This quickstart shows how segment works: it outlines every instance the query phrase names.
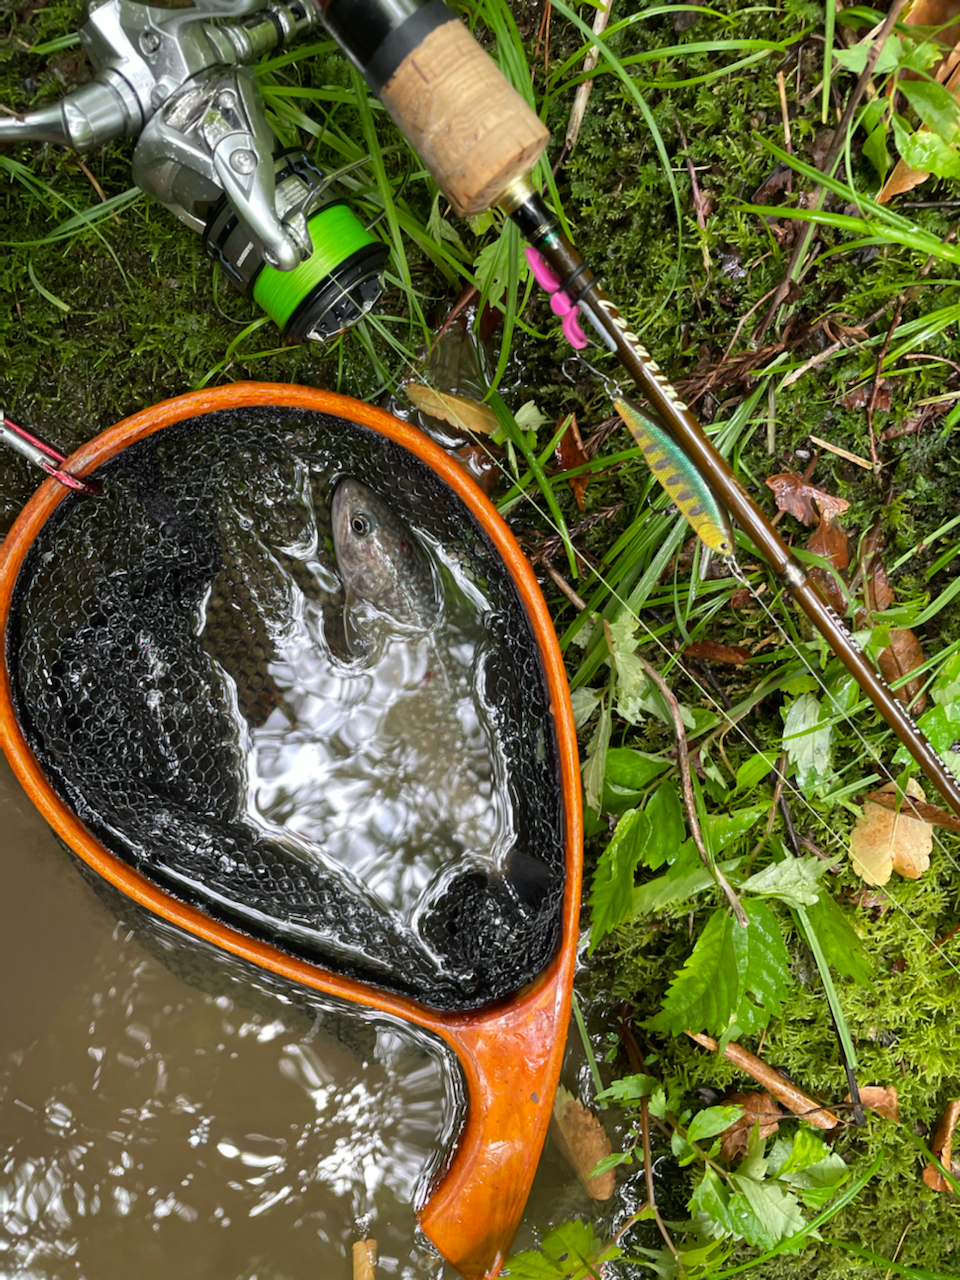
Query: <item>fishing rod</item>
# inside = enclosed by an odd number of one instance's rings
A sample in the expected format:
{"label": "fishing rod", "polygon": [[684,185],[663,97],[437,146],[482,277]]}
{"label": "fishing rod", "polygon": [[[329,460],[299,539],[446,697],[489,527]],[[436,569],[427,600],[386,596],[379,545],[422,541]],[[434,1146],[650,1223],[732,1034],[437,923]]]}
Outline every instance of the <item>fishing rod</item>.
{"label": "fishing rod", "polygon": [[322,22],[359,71],[419,155],[458,214],[477,214],[495,205],[516,224],[538,258],[530,258],[539,281],[551,295],[551,308],[563,318],[565,334],[575,348],[586,344],[577,317],[584,317],[634,382],[695,469],[754,544],[781,585],[816,628],[953,811],[960,816],[960,784],[861,649],[834,609],[824,600],[802,566],[710,440],[691,411],[610,298],[545,203],[530,177],[550,138],[546,127],[442,0],[320,0]]}

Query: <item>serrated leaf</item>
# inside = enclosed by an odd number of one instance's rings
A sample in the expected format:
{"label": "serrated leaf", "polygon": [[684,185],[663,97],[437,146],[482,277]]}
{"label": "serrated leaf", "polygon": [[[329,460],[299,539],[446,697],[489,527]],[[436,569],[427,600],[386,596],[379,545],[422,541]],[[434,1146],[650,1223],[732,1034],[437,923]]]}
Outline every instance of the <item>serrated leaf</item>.
{"label": "serrated leaf", "polygon": [[612,718],[609,706],[604,702],[601,706],[599,721],[587,749],[587,754],[582,769],[585,802],[590,809],[599,810],[605,772],[607,751],[612,730]]}
{"label": "serrated leaf", "polygon": [[687,1137],[690,1142],[697,1142],[713,1137],[727,1129],[744,1115],[743,1107],[737,1106],[721,1105],[708,1108],[697,1113],[693,1118],[687,1128]]}
{"label": "serrated leaf", "polygon": [[622,1102],[639,1100],[652,1095],[660,1086],[660,1081],[649,1075],[640,1073],[616,1080],[606,1089],[596,1095],[599,1100],[609,1100]]}
{"label": "serrated leaf", "polygon": [[673,861],[686,836],[684,817],[676,786],[670,782],[663,782],[654,792],[644,809],[650,830],[643,857],[644,865],[655,871],[667,861]]}
{"label": "serrated leaf", "polygon": [[621,816],[610,842],[598,861],[592,882],[590,897],[592,927],[590,945],[591,954],[603,937],[632,915],[635,871],[640,862],[650,835],[650,824],[645,814],[638,809],[629,809]]}
{"label": "serrated leaf", "polygon": [[818,698],[811,692],[800,694],[789,707],[786,714],[782,742],[789,761],[795,768],[798,781],[802,789],[807,790],[831,773],[830,755],[832,736],[832,726],[822,723],[824,711]]}
{"label": "serrated leaf", "polygon": [[581,686],[571,692],[571,703],[575,727],[579,729],[583,728],[592,716],[604,695],[605,691]]}
{"label": "serrated leaf", "polygon": [[591,1226],[576,1220],[562,1224],[550,1232],[543,1241],[540,1250],[529,1250],[509,1257],[507,1264],[511,1280],[594,1280],[604,1263],[620,1256],[622,1251],[616,1245],[606,1246],[595,1235]]}
{"label": "serrated leaf", "polygon": [[[782,1003],[786,998],[792,981],[789,970],[789,958],[780,927],[775,915],[763,901],[753,900],[742,903],[750,923],[748,929],[736,928],[732,929],[732,941],[741,983],[741,993],[752,992],[760,1003],[764,1015],[762,1025],[766,1025],[770,1017],[779,1015]],[[754,1021],[751,1031],[759,1029]]]}
{"label": "serrated leaf", "polygon": [[708,1165],[702,1179],[695,1189],[688,1203],[688,1208],[692,1215],[699,1212],[707,1218],[704,1234],[712,1235],[716,1239],[721,1239],[726,1236],[738,1236],[739,1232],[730,1211],[730,1195],[724,1182],[713,1168]]}
{"label": "serrated leaf", "polygon": [[841,908],[830,895],[821,891],[817,901],[806,905],[807,918],[810,926],[816,934],[828,963],[842,976],[846,976],[863,985],[872,986],[873,965],[865,946]]}
{"label": "serrated leaf", "polygon": [[782,1240],[802,1230],[804,1226],[803,1216],[796,1197],[774,1182],[761,1181],[735,1172],[729,1178],[737,1193],[730,1201],[731,1215],[738,1224],[738,1232],[749,1244],[765,1249],[771,1249]]}
{"label": "serrated leaf", "polygon": [[740,982],[731,936],[733,922],[722,908],[712,914],[682,970],[676,973],[664,999],[660,1012],[643,1024],[647,1029],[676,1035],[687,1029],[715,1034],[725,1029],[739,1002]]}
{"label": "serrated leaf", "polygon": [[[671,873],[657,878],[635,889],[633,899],[633,916],[647,915],[675,902],[682,901],[697,893],[715,886],[716,881],[712,873],[703,866],[677,877]],[[743,858],[738,857],[718,864],[719,871],[728,877],[736,870]]]}
{"label": "serrated leaf", "polygon": [[772,864],[760,872],[749,877],[741,885],[741,892],[779,899],[792,906],[806,906],[817,901],[821,891],[819,881],[829,865],[811,856],[802,858],[789,857],[780,862]]}
{"label": "serrated leaf", "polygon": [[703,824],[703,831],[705,842],[710,852],[717,855],[727,846],[751,829],[761,817],[766,817],[770,806],[758,805],[735,810],[729,813],[708,815]]}

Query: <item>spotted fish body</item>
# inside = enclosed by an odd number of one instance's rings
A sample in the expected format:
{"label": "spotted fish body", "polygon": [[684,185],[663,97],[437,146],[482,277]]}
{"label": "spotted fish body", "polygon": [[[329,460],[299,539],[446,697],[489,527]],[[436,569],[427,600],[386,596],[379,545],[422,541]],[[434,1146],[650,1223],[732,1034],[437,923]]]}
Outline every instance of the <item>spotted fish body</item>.
{"label": "spotted fish body", "polygon": [[728,514],[705,482],[676,443],[656,421],[627,400],[619,398],[614,400],[614,407],[641,449],[654,476],[705,545],[717,554],[727,557],[734,555],[735,546],[733,532]]}
{"label": "spotted fish body", "polygon": [[357,603],[364,603],[403,628],[425,631],[437,620],[438,604],[430,566],[411,533],[379,496],[359,481],[347,477],[337,485],[332,502],[332,536],[338,568],[344,584],[348,614]]}

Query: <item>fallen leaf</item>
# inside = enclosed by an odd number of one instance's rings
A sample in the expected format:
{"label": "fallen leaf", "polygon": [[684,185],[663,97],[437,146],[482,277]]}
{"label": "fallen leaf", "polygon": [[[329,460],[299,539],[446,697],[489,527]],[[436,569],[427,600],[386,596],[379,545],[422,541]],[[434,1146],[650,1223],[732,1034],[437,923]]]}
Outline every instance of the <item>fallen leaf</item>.
{"label": "fallen leaf", "polygon": [[[562,471],[567,471],[586,464],[589,460],[584,449],[575,414],[571,413],[569,417],[569,425],[558,443],[555,453]],[[584,492],[589,480],[589,474],[570,479],[569,483],[580,510],[584,510]]]}
{"label": "fallen leaf", "polygon": [[490,456],[489,446],[467,444],[453,451],[452,456],[478,485],[489,498],[500,480],[501,470],[495,457]]}
{"label": "fallen leaf", "polygon": [[[918,878],[929,866],[932,843],[932,829],[930,825],[903,812],[899,813],[867,800],[850,837],[850,852],[855,872],[869,885],[885,885],[894,870],[907,878]],[[922,802],[926,798],[915,779],[909,779],[906,792]],[[896,783],[890,783],[879,789],[880,793],[893,794],[896,790]]]}
{"label": "fallen leaf", "polygon": [[[793,473],[781,473],[767,478],[766,485],[772,489],[778,509],[789,512],[806,525],[815,524],[822,518],[828,525],[834,516],[848,509],[849,502],[826,493],[805,481],[802,477]],[[813,505],[814,501],[819,509],[819,517]]]}
{"label": "fallen leaf", "polygon": [[[865,1109],[872,1110],[899,1125],[900,1120],[897,1089],[892,1086],[868,1086],[861,1086],[858,1090],[861,1104]],[[852,1102],[852,1096],[848,1093],[845,1100],[848,1104]]]}
{"label": "fallen leaf", "polygon": [[[838,525],[822,520],[813,533],[807,543],[808,550],[826,559],[840,576],[844,574],[849,562],[849,543],[845,531]],[[827,569],[814,564],[808,571],[811,578],[826,597],[828,602],[842,617],[846,614],[848,603],[847,594],[841,581]]]}
{"label": "fallen leaf", "polygon": [[749,650],[739,646],[730,646],[710,640],[691,642],[683,650],[683,656],[725,663],[739,666],[744,664],[752,655]]}
{"label": "fallen leaf", "polygon": [[405,387],[407,396],[418,409],[463,430],[486,436],[496,430],[499,424],[495,414],[489,406],[461,396],[438,391],[424,384],[407,383]]}
{"label": "fallen leaf", "polygon": [[575,1171],[581,1183],[593,1199],[599,1201],[609,1199],[615,1190],[615,1175],[612,1168],[595,1178],[590,1174],[600,1160],[612,1153],[611,1143],[598,1117],[588,1110],[565,1087],[559,1086],[553,1108],[554,1133],[561,1153]]}
{"label": "fallen leaf", "polygon": [[[858,409],[867,406],[871,401],[874,390],[874,381],[865,383],[861,382],[855,385],[843,398],[843,406],[849,409]],[[876,409],[884,412],[889,411],[891,403],[889,390],[881,384],[875,404]]]}
{"label": "fallen leaf", "polygon": [[[879,525],[874,525],[864,541],[861,558],[865,605],[870,612],[883,612],[895,602],[895,594],[889,582],[881,555],[882,535]],[[889,685],[925,664],[925,655],[916,634],[911,629],[896,629],[890,632],[889,645],[880,653],[878,661],[882,675]],[[927,703],[922,677],[918,676],[895,690],[893,695],[911,710],[915,716],[922,713]],[[866,612],[861,610],[857,616],[857,627],[868,626],[870,621]]]}
{"label": "fallen leaf", "polygon": [[[960,1100],[952,1100],[948,1104],[939,1122],[930,1150],[943,1166],[953,1172],[954,1166],[952,1159],[952,1139],[960,1113]],[[924,1183],[932,1190],[941,1192],[945,1191],[952,1194],[953,1188],[934,1163],[930,1162],[925,1167],[922,1175]]]}
{"label": "fallen leaf", "polygon": [[779,1120],[784,1114],[773,1097],[767,1091],[732,1094],[724,1098],[724,1105],[744,1107],[744,1114],[724,1131],[721,1136],[720,1157],[729,1164],[747,1152],[751,1133],[759,1120],[760,1138],[766,1138],[779,1130]]}

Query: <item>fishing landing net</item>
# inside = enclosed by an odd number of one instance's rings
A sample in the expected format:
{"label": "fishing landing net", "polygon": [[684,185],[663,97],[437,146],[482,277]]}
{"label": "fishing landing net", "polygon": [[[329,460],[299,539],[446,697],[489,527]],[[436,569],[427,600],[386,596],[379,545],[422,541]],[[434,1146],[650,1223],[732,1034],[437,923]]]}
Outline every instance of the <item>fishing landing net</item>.
{"label": "fishing landing net", "polygon": [[[409,448],[344,416],[293,406],[253,404],[197,413],[125,446],[95,471],[102,497],[67,494],[37,530],[16,577],[6,632],[6,662],[12,702],[20,730],[54,793],[109,853],[171,896],[213,919],[329,971],[442,1011],[474,1010],[517,991],[545,969],[560,944],[567,834],[557,732],[540,650],[513,575],[485,529],[454,490]],[[433,557],[438,582],[475,606],[472,673],[478,708],[501,765],[493,790],[502,816],[496,865],[474,847],[458,858],[455,831],[423,829],[413,853],[396,844],[399,861],[446,849],[407,912],[331,851],[323,832],[323,775],[311,792],[308,762],[322,735],[301,732],[305,653],[312,639],[330,687],[344,671],[344,598],[329,534],[331,494],[342,477],[358,478],[386,501]],[[266,818],[250,799],[263,785],[263,742],[278,733],[281,753],[306,748],[296,789],[275,788]],[[322,817],[304,826],[301,814],[313,804]]]}

